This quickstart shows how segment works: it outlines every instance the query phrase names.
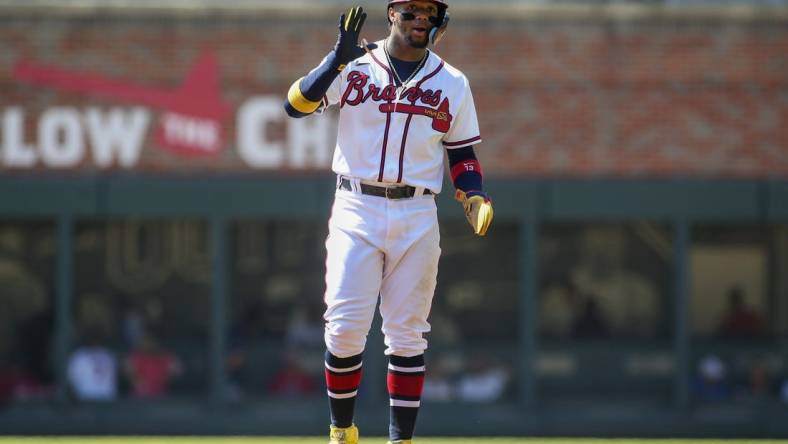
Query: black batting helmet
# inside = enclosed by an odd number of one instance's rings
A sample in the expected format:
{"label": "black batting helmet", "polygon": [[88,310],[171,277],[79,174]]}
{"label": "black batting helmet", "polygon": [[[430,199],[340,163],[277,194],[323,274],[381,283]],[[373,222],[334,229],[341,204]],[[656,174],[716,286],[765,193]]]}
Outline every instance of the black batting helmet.
{"label": "black batting helmet", "polygon": [[[434,26],[430,33],[430,40],[434,46],[437,42],[441,39],[445,32],[449,21],[449,15],[447,11],[449,6],[447,0],[425,0],[435,4],[438,8],[438,14],[437,21],[433,23]],[[388,8],[395,4],[402,3],[406,3],[412,0],[387,0]],[[391,24],[390,20],[388,24]]]}

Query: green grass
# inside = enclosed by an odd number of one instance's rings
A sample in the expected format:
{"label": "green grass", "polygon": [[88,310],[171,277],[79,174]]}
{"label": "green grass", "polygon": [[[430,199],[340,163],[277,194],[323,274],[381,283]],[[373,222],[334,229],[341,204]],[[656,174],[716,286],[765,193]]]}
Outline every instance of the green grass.
{"label": "green grass", "polygon": [[[240,438],[190,437],[14,437],[0,437],[0,444],[83,444],[233,444],[326,444],[327,440],[323,437],[246,437]],[[634,439],[571,439],[509,438],[416,438],[413,444],[513,444],[517,443],[532,444],[600,444],[604,443],[625,444],[734,444],[755,443],[759,444],[778,443],[788,443],[788,440],[668,440]],[[382,437],[362,437],[361,444],[385,444],[386,439]]]}

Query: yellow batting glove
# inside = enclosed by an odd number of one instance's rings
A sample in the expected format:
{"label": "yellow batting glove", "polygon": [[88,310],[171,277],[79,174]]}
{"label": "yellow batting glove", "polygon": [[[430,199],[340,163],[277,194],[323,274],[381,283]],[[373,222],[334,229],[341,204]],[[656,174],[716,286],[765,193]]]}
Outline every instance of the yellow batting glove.
{"label": "yellow batting glove", "polygon": [[493,209],[491,200],[484,192],[478,191],[471,191],[465,192],[458,189],[455,193],[455,199],[463,205],[465,215],[469,223],[477,235],[481,236],[485,235],[493,219]]}

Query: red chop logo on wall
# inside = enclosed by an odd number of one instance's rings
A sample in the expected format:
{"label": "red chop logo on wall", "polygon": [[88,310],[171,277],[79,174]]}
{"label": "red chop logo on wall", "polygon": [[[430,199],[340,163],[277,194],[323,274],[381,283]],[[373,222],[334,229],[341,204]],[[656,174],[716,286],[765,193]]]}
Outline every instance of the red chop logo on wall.
{"label": "red chop logo on wall", "polygon": [[216,155],[225,147],[222,123],[231,111],[230,106],[221,99],[218,77],[218,68],[215,56],[211,51],[205,51],[200,56],[181,85],[173,89],[156,88],[110,78],[104,76],[73,71],[51,66],[27,62],[18,62],[14,69],[14,78],[31,84],[134,104],[140,104],[161,110],[160,124],[156,134],[157,141],[162,147],[183,155]]}

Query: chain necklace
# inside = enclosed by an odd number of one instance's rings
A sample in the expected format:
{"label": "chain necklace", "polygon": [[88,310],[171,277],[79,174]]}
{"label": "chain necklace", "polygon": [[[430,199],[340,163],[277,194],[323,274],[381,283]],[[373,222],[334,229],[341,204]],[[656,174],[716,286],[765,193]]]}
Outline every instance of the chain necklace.
{"label": "chain necklace", "polygon": [[408,78],[403,82],[399,76],[391,60],[387,47],[388,39],[385,39],[383,47],[384,51],[389,67],[392,72],[394,77],[400,86],[396,88],[397,94],[397,101],[401,100],[401,94],[404,93],[406,85],[411,82],[421,69],[425,63],[425,62],[428,57],[429,50],[425,51],[425,53],[423,57],[417,66]]}

